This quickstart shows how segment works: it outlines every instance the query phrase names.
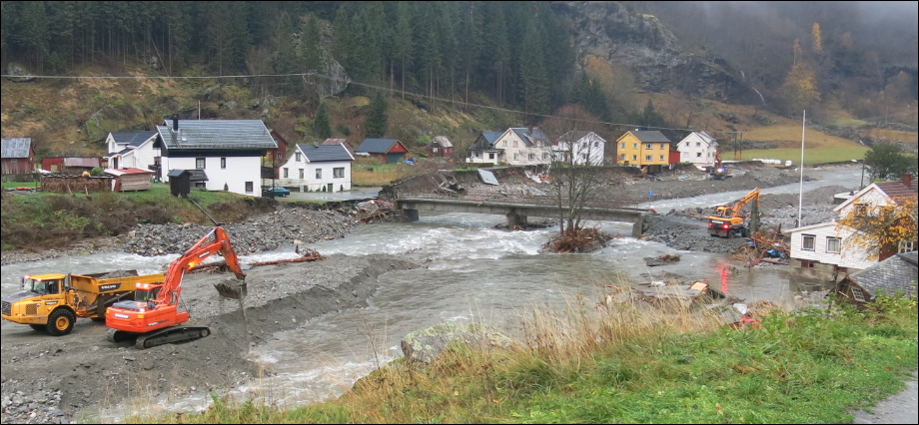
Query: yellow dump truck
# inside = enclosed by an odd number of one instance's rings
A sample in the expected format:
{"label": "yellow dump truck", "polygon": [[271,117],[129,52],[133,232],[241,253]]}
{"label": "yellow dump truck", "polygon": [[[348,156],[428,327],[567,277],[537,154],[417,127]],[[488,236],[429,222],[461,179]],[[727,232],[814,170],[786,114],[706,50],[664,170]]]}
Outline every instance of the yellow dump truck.
{"label": "yellow dump truck", "polygon": [[53,336],[68,335],[72,330],[77,318],[89,318],[96,321],[104,321],[106,309],[116,302],[124,300],[133,300],[136,284],[162,283],[165,279],[163,274],[139,276],[136,271],[122,271],[102,274],[79,275],[75,274],[49,274],[26,276],[22,279],[22,288],[24,292],[2,300],[2,319],[22,324],[27,324],[37,331],[44,331]]}

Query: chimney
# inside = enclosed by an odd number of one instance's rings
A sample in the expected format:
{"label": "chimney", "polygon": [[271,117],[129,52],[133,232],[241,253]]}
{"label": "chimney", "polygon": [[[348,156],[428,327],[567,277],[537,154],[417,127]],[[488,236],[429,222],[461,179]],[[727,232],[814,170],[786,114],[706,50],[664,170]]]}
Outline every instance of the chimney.
{"label": "chimney", "polygon": [[175,116],[172,118],[173,124],[173,130],[174,132],[178,132],[179,128],[179,121],[177,116]]}
{"label": "chimney", "polygon": [[902,183],[908,188],[910,188],[912,184],[912,175],[908,173],[906,173],[902,175]]}

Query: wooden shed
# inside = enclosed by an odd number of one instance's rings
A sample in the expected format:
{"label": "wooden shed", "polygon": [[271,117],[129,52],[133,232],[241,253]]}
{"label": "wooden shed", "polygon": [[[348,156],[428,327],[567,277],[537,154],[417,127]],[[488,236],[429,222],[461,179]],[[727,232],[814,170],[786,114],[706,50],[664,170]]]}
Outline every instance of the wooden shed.
{"label": "wooden shed", "polygon": [[399,141],[395,139],[382,139],[368,138],[354,151],[358,155],[364,155],[383,159],[390,164],[398,164],[405,160],[406,153],[408,153],[408,149]]}
{"label": "wooden shed", "polygon": [[106,174],[113,176],[112,185],[113,192],[141,191],[145,191],[150,189],[153,176],[153,171],[145,170],[134,168],[129,169],[111,169],[105,170]]}
{"label": "wooden shed", "polygon": [[0,147],[1,154],[0,163],[2,163],[2,175],[19,175],[30,174],[34,172],[34,147],[30,138],[3,138]]}
{"label": "wooden shed", "polygon": [[207,176],[203,170],[170,170],[168,174],[171,194],[178,197],[186,197],[190,192],[192,187],[202,187],[203,182],[209,181],[208,180]]}

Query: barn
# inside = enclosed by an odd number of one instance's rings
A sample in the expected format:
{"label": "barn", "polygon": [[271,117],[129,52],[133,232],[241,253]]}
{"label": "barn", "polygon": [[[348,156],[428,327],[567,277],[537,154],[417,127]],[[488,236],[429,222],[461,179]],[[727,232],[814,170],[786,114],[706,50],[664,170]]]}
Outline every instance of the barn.
{"label": "barn", "polygon": [[106,174],[113,176],[112,187],[113,192],[144,191],[149,190],[151,186],[151,181],[153,177],[153,171],[145,170],[134,168],[127,169],[111,169],[105,170]]}
{"label": "barn", "polygon": [[409,151],[399,140],[393,139],[382,139],[368,138],[355,150],[355,154],[384,159],[388,164],[396,164],[405,160],[405,155]]}
{"label": "barn", "polygon": [[30,174],[34,172],[34,149],[31,138],[3,138],[0,142],[0,162],[2,162],[2,175],[19,175]]}

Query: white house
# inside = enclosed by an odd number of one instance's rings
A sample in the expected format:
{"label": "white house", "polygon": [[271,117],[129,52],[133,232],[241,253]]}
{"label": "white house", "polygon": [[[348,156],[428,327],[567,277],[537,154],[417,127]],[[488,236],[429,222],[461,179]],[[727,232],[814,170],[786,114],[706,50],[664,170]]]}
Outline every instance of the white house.
{"label": "white house", "polygon": [[499,132],[481,132],[480,134],[470,147],[467,162],[472,163],[497,164],[500,162],[501,151],[494,146],[503,133]]}
{"label": "white house", "polygon": [[280,166],[280,177],[276,185],[287,187],[294,187],[315,192],[338,192],[351,190],[353,156],[343,144],[334,145],[297,145],[293,153],[285,164]]}
{"label": "white house", "polygon": [[713,163],[718,146],[719,146],[715,139],[703,131],[704,132],[693,132],[681,140],[677,145],[677,149],[680,153],[680,162],[691,163],[700,168],[711,166]]}
{"label": "white house", "polygon": [[492,141],[485,137],[485,133],[480,136],[470,149],[469,162],[519,165],[535,165],[548,164],[552,162],[552,145],[545,134],[536,127],[527,128],[510,128]]}
{"label": "white house", "polygon": [[593,132],[581,131],[570,131],[558,139],[552,148],[554,161],[569,162],[576,165],[586,165],[599,166],[603,165],[605,152],[606,140]]}
{"label": "white house", "polygon": [[[162,170],[198,170],[204,172],[206,179],[205,188],[210,191],[226,190],[235,193],[253,196],[261,196],[261,159],[270,150],[277,149],[278,146],[261,120],[195,120],[181,121],[174,119],[162,126],[157,126],[157,136],[155,147],[162,149]],[[168,174],[164,173],[164,181],[168,181]]]}
{"label": "white house", "polygon": [[[800,227],[789,231],[791,238],[790,242],[791,250],[790,255],[793,260],[798,260],[803,268],[818,268],[822,265],[832,266],[835,272],[847,272],[851,269],[862,270],[884,259],[876,249],[858,251],[845,245],[846,240],[852,236],[856,230],[845,228],[838,228],[837,223],[833,221]],[[834,209],[834,213],[839,217],[845,217],[854,211],[859,214],[869,214],[874,207],[891,205],[900,197],[917,196],[917,186],[908,175],[898,182],[888,182],[871,184]],[[899,253],[916,251],[916,241],[904,241],[898,248]]]}
{"label": "white house", "polygon": [[141,132],[110,132],[106,137],[106,142],[108,153],[102,158],[107,161],[107,169],[128,169],[133,168],[157,171],[160,164],[160,149],[154,147],[158,132],[152,131],[143,131]]}

